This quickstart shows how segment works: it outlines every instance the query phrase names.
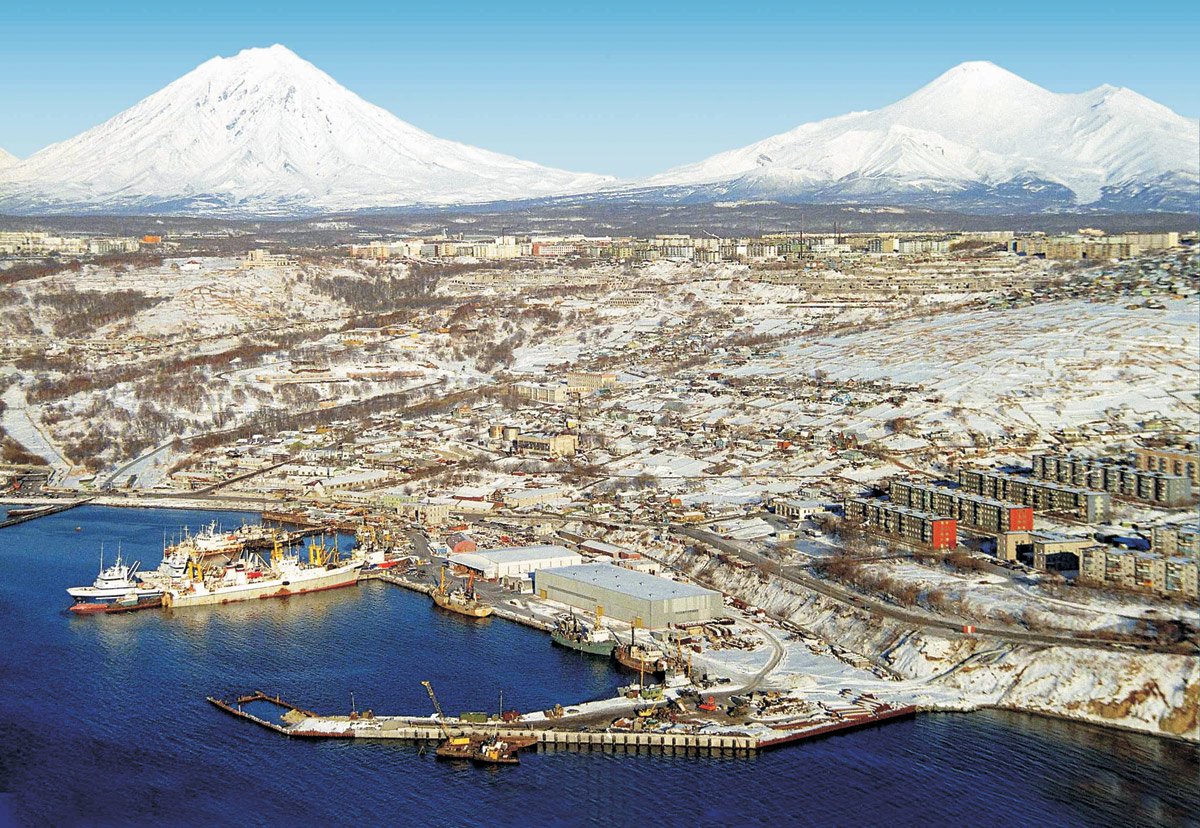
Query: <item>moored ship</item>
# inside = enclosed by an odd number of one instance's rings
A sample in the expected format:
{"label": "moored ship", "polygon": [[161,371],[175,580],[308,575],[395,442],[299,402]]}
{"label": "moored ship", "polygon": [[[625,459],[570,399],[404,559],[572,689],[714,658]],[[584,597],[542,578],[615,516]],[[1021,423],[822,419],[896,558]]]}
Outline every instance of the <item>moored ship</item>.
{"label": "moored ship", "polygon": [[631,630],[630,642],[626,644],[620,644],[613,651],[613,657],[616,662],[627,669],[644,674],[655,674],[663,671],[665,657],[662,651],[635,643],[635,631]]}
{"label": "moored ship", "polygon": [[99,574],[91,586],[67,588],[67,592],[76,602],[70,609],[78,613],[110,612],[118,607],[124,610],[156,606],[163,593],[161,588],[138,584],[137,573],[140,563],[125,564],[118,551],[116,563],[104,568],[102,552]]}
{"label": "moored ship", "polygon": [[440,608],[473,618],[484,618],[489,616],[494,612],[494,608],[480,601],[474,588],[474,574],[471,575],[466,586],[455,590],[448,590],[445,581],[445,570],[443,566],[438,585],[431,594],[434,603]]}
{"label": "moored ship", "polygon": [[269,567],[256,555],[244,555],[235,562],[204,570],[192,559],[183,579],[173,579],[163,587],[163,605],[172,609],[296,595],[356,585],[362,561],[357,558],[341,562],[336,551],[315,543],[309,546],[308,562],[303,562],[296,554],[284,554],[280,547],[276,546]]}
{"label": "moored ship", "polygon": [[605,657],[611,657],[617,645],[616,641],[607,631],[600,629],[598,625],[589,626],[581,622],[573,614],[568,618],[560,619],[551,633],[551,638],[554,643],[564,647],[589,654]]}

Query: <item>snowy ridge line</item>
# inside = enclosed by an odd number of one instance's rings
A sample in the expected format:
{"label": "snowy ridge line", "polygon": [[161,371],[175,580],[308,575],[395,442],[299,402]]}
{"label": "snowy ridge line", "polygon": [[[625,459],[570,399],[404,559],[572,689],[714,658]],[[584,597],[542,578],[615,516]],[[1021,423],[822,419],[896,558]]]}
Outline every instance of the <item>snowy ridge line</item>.
{"label": "snowy ridge line", "polygon": [[802,125],[787,132],[634,182],[620,182],[610,176],[559,170],[433,136],[366,101],[279,44],[212,59],[104,123],[20,161],[0,149],[0,213],[189,214],[223,216],[286,216],[475,204],[515,207],[564,198],[576,204],[742,201],[929,205],[973,211],[1051,211],[1081,207],[1127,211],[1192,211],[1200,173],[1200,125],[1130,90],[1106,85],[1074,95],[1050,92],[986,61],[964,62],[895,104]]}

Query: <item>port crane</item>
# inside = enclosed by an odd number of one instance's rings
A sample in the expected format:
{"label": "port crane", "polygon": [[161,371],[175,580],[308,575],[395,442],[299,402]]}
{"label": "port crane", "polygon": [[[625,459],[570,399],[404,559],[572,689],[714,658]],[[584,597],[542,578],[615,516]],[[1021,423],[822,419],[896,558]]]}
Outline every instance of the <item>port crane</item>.
{"label": "port crane", "polygon": [[441,706],[437,698],[433,688],[431,682],[427,681],[420,682],[426,690],[430,698],[436,714],[438,725],[441,730],[446,741],[446,745],[453,748],[466,747],[470,741],[466,736],[453,737],[445,723],[445,717]]}

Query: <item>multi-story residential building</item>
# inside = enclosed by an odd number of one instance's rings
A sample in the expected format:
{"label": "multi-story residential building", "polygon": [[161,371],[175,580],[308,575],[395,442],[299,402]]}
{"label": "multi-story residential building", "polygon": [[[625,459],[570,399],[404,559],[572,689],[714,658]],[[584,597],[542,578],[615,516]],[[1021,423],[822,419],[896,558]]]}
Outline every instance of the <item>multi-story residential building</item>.
{"label": "multi-story residential building", "polygon": [[876,533],[901,539],[910,543],[930,547],[936,550],[954,550],[957,545],[957,528],[955,519],[881,500],[864,498],[849,498],[845,504],[846,520]]}
{"label": "multi-story residential building", "polygon": [[130,237],[57,237],[44,232],[28,231],[0,231],[0,255],[13,255],[32,256],[53,254],[66,255],[106,255],[137,252],[142,245],[138,239]]}
{"label": "multi-story residential building", "polygon": [[1160,446],[1139,446],[1135,448],[1134,455],[1135,466],[1139,469],[1182,476],[1188,479],[1192,487],[1200,488],[1200,445],[1193,439],[1176,445]]}
{"label": "multi-story residential building", "polygon": [[614,387],[618,382],[617,374],[613,372],[585,371],[568,371],[566,379],[567,386],[573,389],[584,390],[588,391]]}
{"label": "multi-story residential building", "polygon": [[961,469],[958,475],[959,484],[969,492],[1005,501],[1031,506],[1035,510],[1072,516],[1090,523],[1107,522],[1111,511],[1111,497],[1107,492],[1091,490],[1027,476],[1013,474],[987,469]]}
{"label": "multi-story residential building", "polygon": [[1191,524],[1177,524],[1160,526],[1152,528],[1152,550],[1166,556],[1180,556],[1200,559],[1200,522]]}
{"label": "multi-story residential building", "polygon": [[1077,235],[1063,236],[1043,236],[1039,235],[1016,238],[1010,242],[1010,250],[1021,255],[1035,256],[1051,259],[1097,259],[1128,258],[1139,255],[1143,251],[1168,249],[1179,245],[1179,236],[1178,232],[1160,233],[1131,233],[1108,236],[1095,232],[1083,232]]}
{"label": "multi-story residential building", "polygon": [[544,383],[522,382],[515,385],[514,389],[518,397],[538,402],[562,403],[568,400],[568,386],[558,383]]}
{"label": "multi-story residential building", "polygon": [[1198,592],[1198,561],[1194,558],[1161,555],[1150,552],[1127,550],[1104,546],[1094,546],[1083,550],[1081,555],[1080,580],[1092,584],[1151,592],[1193,600],[1200,596]]}
{"label": "multi-story residential building", "polygon": [[1148,233],[1126,233],[1103,237],[1108,241],[1133,245],[1144,251],[1163,250],[1178,247],[1180,243],[1180,234],[1176,231]]}
{"label": "multi-story residential building", "polygon": [[274,254],[266,249],[251,249],[243,259],[241,267],[245,269],[260,267],[291,267],[297,264],[296,260],[283,254]]}
{"label": "multi-story residential building", "polygon": [[949,239],[898,239],[896,252],[909,255],[916,254],[944,254],[949,252],[950,243]]}
{"label": "multi-story residential building", "polygon": [[537,241],[532,243],[530,254],[534,256],[547,257],[566,256],[575,254],[578,250],[579,246],[574,242],[564,241]]}
{"label": "multi-story residential building", "polygon": [[513,448],[517,453],[555,458],[574,456],[578,450],[578,436],[573,433],[565,432],[556,434],[534,433],[525,433],[519,432],[514,437],[512,443]]}
{"label": "multi-story residential building", "polygon": [[1033,509],[1028,506],[1005,502],[993,498],[943,486],[932,485],[909,480],[897,479],[890,482],[889,493],[891,501],[897,504],[953,518],[962,526],[984,532],[995,534],[1033,530]]}
{"label": "multi-story residential building", "polygon": [[1037,478],[1105,491],[1112,494],[1169,507],[1184,504],[1190,498],[1190,484],[1187,478],[1156,470],[1147,470],[1109,460],[1069,455],[1044,454],[1033,456],[1033,475]]}

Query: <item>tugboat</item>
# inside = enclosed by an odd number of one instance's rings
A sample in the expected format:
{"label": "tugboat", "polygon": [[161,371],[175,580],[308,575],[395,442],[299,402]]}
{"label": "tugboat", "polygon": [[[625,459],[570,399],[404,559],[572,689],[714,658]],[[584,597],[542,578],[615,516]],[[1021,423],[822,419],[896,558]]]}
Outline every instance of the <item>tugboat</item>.
{"label": "tugboat", "polygon": [[103,562],[103,551],[101,551],[100,573],[91,586],[67,588],[67,593],[76,601],[70,610],[79,613],[92,613],[145,608],[160,605],[163,592],[160,588],[149,586],[140,586],[135,576],[141,563],[125,564],[119,551],[115,564],[105,568]]}
{"label": "tugboat", "polygon": [[469,756],[470,761],[475,764],[514,765],[519,763],[518,746],[499,739],[498,734],[494,734],[483,741],[478,743]]}
{"label": "tugboat", "polygon": [[588,626],[584,624],[572,613],[569,618],[560,618],[551,634],[551,639],[555,644],[588,654],[611,658],[617,645],[616,640],[606,631],[600,629],[598,625]]}
{"label": "tugboat", "polygon": [[445,567],[441,568],[438,587],[432,593],[433,602],[439,607],[466,616],[476,618],[486,618],[494,612],[494,608],[480,601],[474,589],[474,572],[470,575],[466,587],[451,591],[447,590],[445,580]]}

